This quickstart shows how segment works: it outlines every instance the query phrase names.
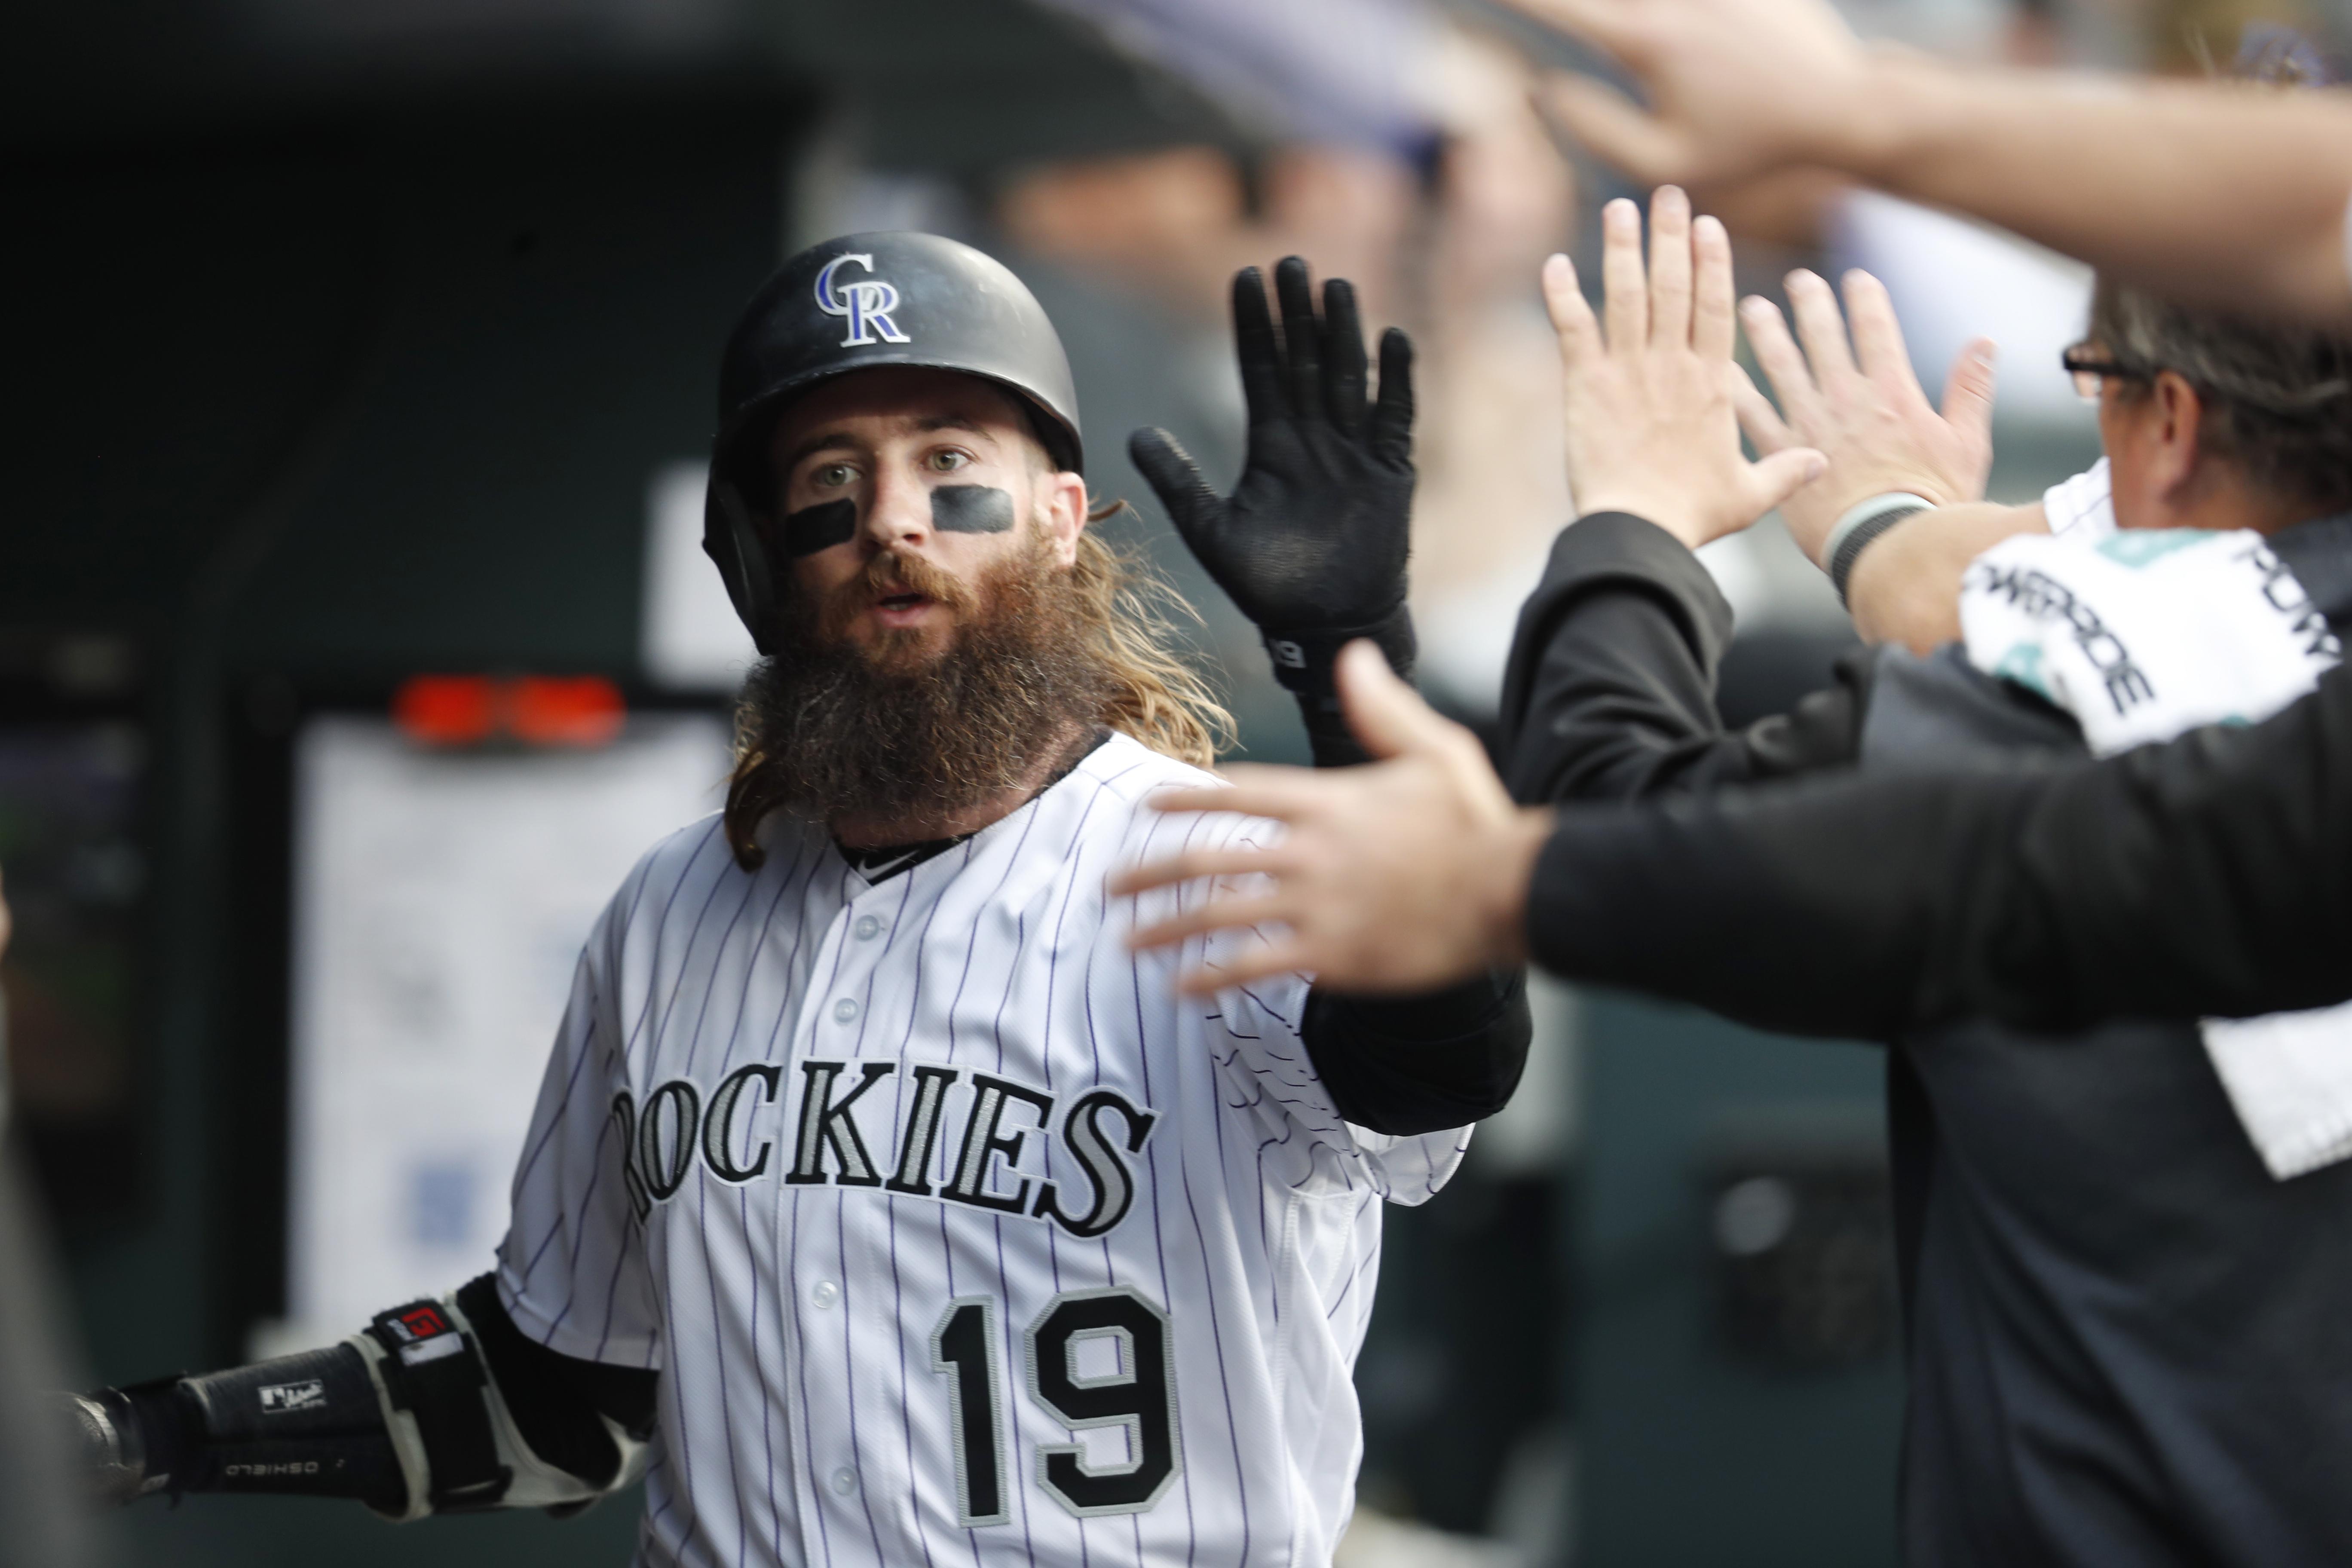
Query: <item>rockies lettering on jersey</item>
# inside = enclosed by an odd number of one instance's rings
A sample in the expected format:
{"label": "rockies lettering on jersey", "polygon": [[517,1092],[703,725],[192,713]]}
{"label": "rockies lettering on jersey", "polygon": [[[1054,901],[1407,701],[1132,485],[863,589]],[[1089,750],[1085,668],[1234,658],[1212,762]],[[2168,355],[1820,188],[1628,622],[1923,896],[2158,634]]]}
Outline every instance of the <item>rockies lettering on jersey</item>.
{"label": "rockies lettering on jersey", "polygon": [[[1019,1103],[1035,1109],[1039,1132],[1053,1122],[1056,1099],[1045,1091],[975,1072],[955,1147],[954,1179],[935,1191],[941,1199],[1053,1220],[1076,1237],[1099,1236],[1124,1218],[1134,1191],[1129,1157],[1138,1153],[1158,1117],[1109,1089],[1098,1089],[1076,1098],[1061,1125],[1061,1138],[1092,1189],[1088,1205],[1074,1215],[1061,1207],[1055,1183],[1039,1183],[1033,1202],[1027,1181],[1012,1194],[998,1193],[991,1177],[999,1158],[1017,1159],[1026,1132],[1003,1133],[1006,1108]],[[801,1129],[786,1182],[888,1186],[891,1191],[928,1196],[936,1190],[927,1179],[948,1089],[961,1078],[960,1069],[918,1065],[924,1089],[898,1109],[905,1120],[893,1142],[896,1175],[885,1184],[850,1114],[853,1103],[899,1065],[895,1062],[846,1063],[813,1060],[803,1064],[806,1086],[795,1124]],[[705,1167],[721,1182],[741,1184],[769,1173],[773,1133],[752,1115],[773,1100],[782,1071],[772,1064],[750,1064],[729,1075],[706,1099],[691,1082],[674,1080],[656,1088],[650,1100],[689,1118],[702,1105],[698,1146]],[[640,1121],[632,1097],[625,1092],[614,1100],[625,1182],[640,1219],[683,1184],[684,1126],[666,1113]],[[835,1100],[832,1087],[852,1067],[857,1070],[857,1089]],[[1123,1130],[1107,1136],[1101,1118],[1114,1113]],[[746,1164],[731,1152],[754,1145]]]}
{"label": "rockies lettering on jersey", "polygon": [[516,1323],[562,1354],[664,1372],[639,1563],[705,1568],[1323,1562],[1350,1510],[1361,1431],[1350,1376],[1377,1278],[1381,1201],[1424,1201],[1458,1164],[1467,1131],[1392,1140],[1348,1125],[1334,1110],[1297,1037],[1307,983],[1297,975],[1198,1000],[1176,992],[1177,973],[1223,950],[1134,955],[1122,941],[1131,921],[1160,918],[1190,890],[1129,908],[1105,890],[1115,869],[1178,848],[1253,842],[1270,828],[1238,816],[1165,817],[1143,808],[1155,790],[1207,777],[1122,737],[1106,742],[1056,785],[961,845],[877,881],[848,864],[819,825],[772,819],[756,874],[736,867],[715,818],[656,846],[621,889],[589,942],[520,1162],[498,1280]]}

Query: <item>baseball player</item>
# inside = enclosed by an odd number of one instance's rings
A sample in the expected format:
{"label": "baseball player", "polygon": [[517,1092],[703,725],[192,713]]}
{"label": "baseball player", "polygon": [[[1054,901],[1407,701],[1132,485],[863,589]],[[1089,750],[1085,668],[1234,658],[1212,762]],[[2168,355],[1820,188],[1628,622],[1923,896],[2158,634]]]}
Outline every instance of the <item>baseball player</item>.
{"label": "baseball player", "polygon": [[[214,1489],[351,1496],[394,1518],[502,1506],[574,1510],[644,1477],[644,1564],[1322,1563],[1348,1518],[1360,1441],[1350,1373],[1374,1291],[1381,1204],[1429,1198],[1516,1081],[1528,1027],[1515,976],[1408,1000],[1349,1000],[1292,975],[1194,998],[1175,979],[1221,950],[1135,956],[1104,886],[1118,867],[1174,848],[1262,843],[1262,825],[1231,815],[1178,820],[1143,808],[1157,788],[1203,782],[1220,710],[1171,648],[1134,574],[1094,533],[1067,361],[1040,306],[1001,264],[943,237],[868,233],[795,256],[756,296],[726,349],[706,542],[766,659],[746,685],[728,808],[656,846],[619,889],[587,944],[514,1179],[512,1223],[492,1275],[385,1313],[341,1345],[247,1367],[74,1397],[71,1409],[110,1495]],[[1236,280],[1236,326],[1252,416],[1249,464],[1230,500],[1210,491],[1164,434],[1139,435],[1136,454],[1206,565],[1258,621],[1328,761],[1351,754],[1328,705],[1332,654],[1363,635],[1408,664],[1403,528],[1411,486],[1409,345],[1391,334],[1374,401],[1350,291],[1332,281],[1318,321],[1302,263],[1278,268],[1281,342],[1255,271]]]}

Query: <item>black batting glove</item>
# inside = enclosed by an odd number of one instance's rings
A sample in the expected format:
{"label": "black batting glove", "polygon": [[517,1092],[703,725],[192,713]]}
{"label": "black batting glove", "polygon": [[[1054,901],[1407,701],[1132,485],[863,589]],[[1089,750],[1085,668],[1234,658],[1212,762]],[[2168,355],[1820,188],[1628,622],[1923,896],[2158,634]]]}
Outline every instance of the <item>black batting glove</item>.
{"label": "black batting glove", "polygon": [[1339,647],[1358,637],[1373,639],[1400,675],[1410,678],[1416,647],[1406,599],[1410,505],[1415,477],[1412,456],[1412,343],[1393,327],[1381,337],[1377,401],[1368,398],[1368,366],[1354,291],[1345,279],[1328,279],[1318,321],[1307,264],[1292,256],[1275,269],[1284,331],[1277,341],[1258,268],[1244,268],[1234,280],[1234,336],[1249,418],[1246,459],[1233,495],[1219,496],[1175,439],[1157,427],[1133,433],[1129,455],[1209,574],[1261,631],[1279,681],[1297,697],[1320,765],[1363,760],[1338,707],[1332,673]]}

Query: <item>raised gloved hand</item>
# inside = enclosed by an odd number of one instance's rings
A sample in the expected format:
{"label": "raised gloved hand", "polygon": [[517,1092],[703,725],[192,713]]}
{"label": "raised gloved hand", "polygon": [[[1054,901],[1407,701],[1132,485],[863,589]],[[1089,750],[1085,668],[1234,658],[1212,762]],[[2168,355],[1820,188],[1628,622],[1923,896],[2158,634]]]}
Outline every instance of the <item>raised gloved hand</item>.
{"label": "raised gloved hand", "polygon": [[1262,632],[1280,681],[1299,697],[1320,760],[1334,748],[1353,752],[1333,693],[1332,669],[1339,649],[1353,637],[1370,637],[1400,675],[1410,673],[1416,646],[1405,605],[1410,505],[1412,488],[1411,343],[1394,328],[1381,337],[1377,400],[1368,397],[1367,360],[1353,289],[1342,279],[1327,281],[1318,321],[1307,264],[1293,256],[1275,269],[1284,331],[1277,342],[1258,268],[1238,273],[1233,293],[1236,346],[1247,406],[1247,456],[1233,495],[1220,496],[1173,437],[1157,427],[1135,432],[1129,454],[1204,569]]}

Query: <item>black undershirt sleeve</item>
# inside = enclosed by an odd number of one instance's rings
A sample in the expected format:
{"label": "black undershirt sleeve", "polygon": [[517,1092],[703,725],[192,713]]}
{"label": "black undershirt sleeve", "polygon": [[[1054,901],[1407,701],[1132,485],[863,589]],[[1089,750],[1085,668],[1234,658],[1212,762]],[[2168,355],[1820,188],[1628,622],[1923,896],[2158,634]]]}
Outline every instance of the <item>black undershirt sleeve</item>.
{"label": "black undershirt sleeve", "polygon": [[457,1304],[474,1328],[483,1358],[525,1442],[539,1458],[599,1488],[610,1485],[617,1473],[621,1456],[597,1417],[605,1416],[640,1441],[652,1436],[658,1373],[565,1356],[532,1341],[516,1326],[499,1300],[493,1276],[483,1275],[458,1289]]}
{"label": "black undershirt sleeve", "polygon": [[1883,1037],[1912,1025],[1973,1014],[2034,1029],[2068,1030],[2110,1017],[2236,1016],[2320,1006],[2352,994],[2352,669],[2337,668],[2309,696],[2254,727],[2213,727],[2110,759],[1941,773],[1830,778],[1628,809],[1565,808],[1535,868],[1526,929],[1535,959],[1562,975],[1685,1000],[1766,1027],[1811,1034]]}
{"label": "black undershirt sleeve", "polygon": [[[1496,1113],[1507,1104],[1524,1070],[1532,1033],[1522,971],[1496,972],[1439,992],[1413,996],[1347,996],[1318,985],[1310,988],[1300,1028],[1301,1040],[1322,1084],[1347,1121],[1386,1135],[1409,1136],[1465,1126]],[[1349,766],[1370,761],[1332,697],[1297,693],[1317,768]],[[1384,643],[1393,668],[1397,653]]]}
{"label": "black undershirt sleeve", "polygon": [[1502,1109],[1519,1082],[1532,1034],[1522,971],[1493,973],[1438,993],[1405,997],[1354,997],[1333,994],[1320,985],[1310,988],[1300,1035],[1318,1078],[1346,1121],[1381,1133],[1403,1137],[1468,1125]]}

